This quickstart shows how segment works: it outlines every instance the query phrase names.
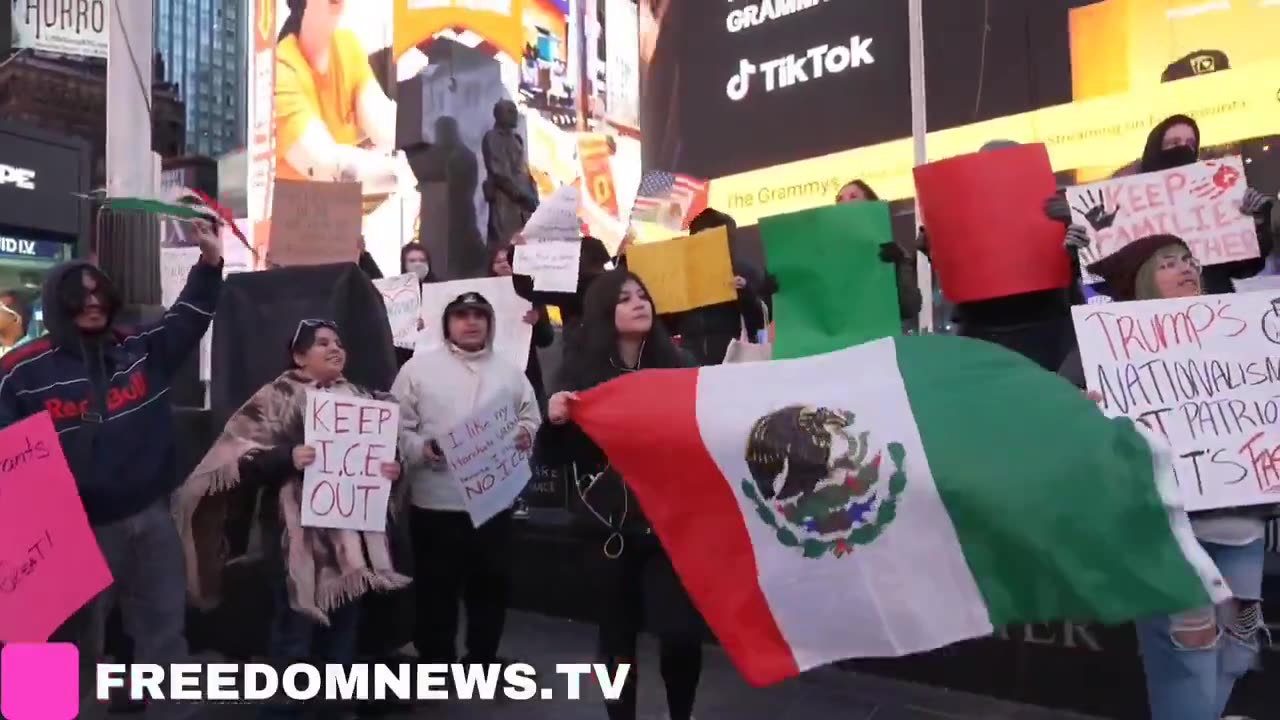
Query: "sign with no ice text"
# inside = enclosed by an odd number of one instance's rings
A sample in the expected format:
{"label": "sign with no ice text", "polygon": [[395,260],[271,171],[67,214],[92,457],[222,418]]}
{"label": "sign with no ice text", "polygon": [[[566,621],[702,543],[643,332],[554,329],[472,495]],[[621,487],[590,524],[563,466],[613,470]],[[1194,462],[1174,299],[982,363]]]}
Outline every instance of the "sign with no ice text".
{"label": "sign with no ice text", "polygon": [[513,504],[531,478],[530,454],[515,447],[523,428],[519,424],[519,409],[515,401],[506,400],[489,404],[450,431],[441,441],[451,474],[457,482],[474,525],[478,527]]}

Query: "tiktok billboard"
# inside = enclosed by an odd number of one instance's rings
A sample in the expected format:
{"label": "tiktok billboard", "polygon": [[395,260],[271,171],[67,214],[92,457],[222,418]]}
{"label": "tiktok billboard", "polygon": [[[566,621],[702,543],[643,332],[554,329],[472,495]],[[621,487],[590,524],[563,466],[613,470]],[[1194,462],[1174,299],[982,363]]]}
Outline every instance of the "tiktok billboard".
{"label": "tiktok billboard", "polygon": [[711,0],[707,3],[672,0],[641,0],[642,97],[670,99],[660,105],[650,103],[643,121],[645,167],[677,170],[700,177],[714,178],[761,167],[893,139],[910,126],[909,67],[906,3],[895,0]]}

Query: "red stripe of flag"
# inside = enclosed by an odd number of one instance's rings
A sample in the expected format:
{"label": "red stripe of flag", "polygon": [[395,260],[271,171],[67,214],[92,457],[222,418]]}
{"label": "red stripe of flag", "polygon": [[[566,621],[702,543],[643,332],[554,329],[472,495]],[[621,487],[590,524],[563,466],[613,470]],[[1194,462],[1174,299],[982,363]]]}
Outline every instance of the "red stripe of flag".
{"label": "red stripe of flag", "polygon": [[[694,603],[744,677],[756,687],[769,685],[799,674],[797,663],[775,620],[759,583],[752,543],[737,498],[702,441],[697,421],[698,369],[650,370],[620,378],[582,393],[572,412],[575,421],[590,435],[632,489]],[[651,400],[657,396],[665,399],[660,410]]]}

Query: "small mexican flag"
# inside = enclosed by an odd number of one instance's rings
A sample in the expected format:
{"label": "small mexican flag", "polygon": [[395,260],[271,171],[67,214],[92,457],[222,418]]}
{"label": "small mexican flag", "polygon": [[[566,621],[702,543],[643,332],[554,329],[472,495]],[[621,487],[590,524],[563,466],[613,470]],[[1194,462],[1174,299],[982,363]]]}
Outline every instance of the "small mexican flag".
{"label": "small mexican flag", "polygon": [[1025,359],[990,343],[947,336],[887,338],[833,353],[793,360],[635,373],[581,394],[573,415],[630,485],[696,605],[747,680],[763,686],[844,658],[904,656],[987,635],[1003,625],[1064,620],[1116,623],[1204,606],[1229,596],[1225,583],[1193,535],[1179,501],[1168,447],[1126,418],[1108,419],[1080,391]]}

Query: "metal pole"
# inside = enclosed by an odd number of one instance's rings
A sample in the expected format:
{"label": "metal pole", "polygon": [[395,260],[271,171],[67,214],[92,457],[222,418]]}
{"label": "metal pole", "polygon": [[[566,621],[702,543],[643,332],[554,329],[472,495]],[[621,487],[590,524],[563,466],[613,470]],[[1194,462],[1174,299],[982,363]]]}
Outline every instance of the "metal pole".
{"label": "metal pole", "polygon": [[[922,0],[908,0],[909,49],[910,53],[910,91],[912,107],[912,128],[915,166],[927,163],[926,135],[927,130],[925,67]],[[933,280],[930,260],[922,255],[917,255],[917,282],[923,299],[918,321],[920,333],[933,330]],[[920,207],[917,199],[915,207],[916,223],[920,224]]]}

